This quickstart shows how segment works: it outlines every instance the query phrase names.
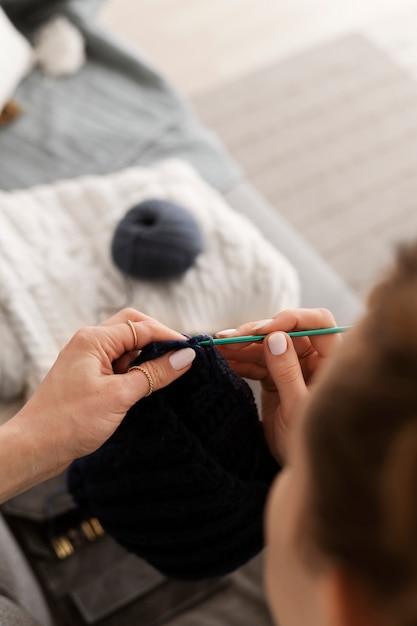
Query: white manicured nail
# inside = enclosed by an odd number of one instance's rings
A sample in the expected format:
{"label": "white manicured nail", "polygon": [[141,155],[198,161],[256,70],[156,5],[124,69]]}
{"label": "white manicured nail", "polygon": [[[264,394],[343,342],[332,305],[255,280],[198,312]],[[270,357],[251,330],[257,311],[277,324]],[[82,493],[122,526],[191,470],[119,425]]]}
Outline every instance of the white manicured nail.
{"label": "white manicured nail", "polygon": [[236,330],[235,328],[231,328],[229,329],[223,330],[216,332],[216,336],[227,336],[232,334],[237,331]]}
{"label": "white manicured nail", "polygon": [[268,318],[270,319],[265,319],[260,321],[253,327],[253,331],[259,330],[260,329],[271,322],[272,322],[272,318]]}
{"label": "white manicured nail", "polygon": [[287,348],[287,339],[285,333],[277,332],[273,334],[268,338],[268,344],[270,351],[274,356],[278,356],[284,354]]}
{"label": "white manicured nail", "polygon": [[181,370],[191,363],[194,359],[196,355],[194,349],[190,348],[184,348],[173,353],[169,357],[169,361],[172,367],[177,371]]}

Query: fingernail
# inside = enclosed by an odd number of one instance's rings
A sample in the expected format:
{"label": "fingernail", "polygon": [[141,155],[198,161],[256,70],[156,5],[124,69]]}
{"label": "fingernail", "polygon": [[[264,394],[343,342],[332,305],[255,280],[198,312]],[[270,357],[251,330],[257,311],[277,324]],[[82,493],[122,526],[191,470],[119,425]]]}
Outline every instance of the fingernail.
{"label": "fingernail", "polygon": [[286,352],[287,346],[287,339],[285,333],[278,332],[271,335],[268,339],[268,345],[271,353],[275,356],[281,355]]}
{"label": "fingernail", "polygon": [[184,348],[173,353],[169,357],[169,361],[172,367],[177,371],[181,370],[188,365],[193,361],[196,355],[194,349],[190,348]]}
{"label": "fingernail", "polygon": [[269,323],[272,322],[272,318],[268,318],[270,319],[265,319],[258,322],[253,328],[254,332],[255,331],[260,329]]}
{"label": "fingernail", "polygon": [[236,330],[235,328],[231,328],[229,329],[223,330],[216,332],[216,336],[222,335],[220,336],[226,336],[234,333]]}

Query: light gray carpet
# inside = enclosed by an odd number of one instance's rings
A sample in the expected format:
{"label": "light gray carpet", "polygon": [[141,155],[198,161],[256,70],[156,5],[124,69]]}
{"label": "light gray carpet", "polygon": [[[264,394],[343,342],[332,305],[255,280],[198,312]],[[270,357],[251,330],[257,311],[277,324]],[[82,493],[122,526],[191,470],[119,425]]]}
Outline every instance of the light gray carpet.
{"label": "light gray carpet", "polygon": [[248,178],[278,211],[282,212],[359,294],[363,294],[391,257],[394,243],[417,234],[417,81],[394,63],[389,56],[361,35],[352,34],[308,51],[200,96],[194,102],[201,119],[218,134],[246,172]]}

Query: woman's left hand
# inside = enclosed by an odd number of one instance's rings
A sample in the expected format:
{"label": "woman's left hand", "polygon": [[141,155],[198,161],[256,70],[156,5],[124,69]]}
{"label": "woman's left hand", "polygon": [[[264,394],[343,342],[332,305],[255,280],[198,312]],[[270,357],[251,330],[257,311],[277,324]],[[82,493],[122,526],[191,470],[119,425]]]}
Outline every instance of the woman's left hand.
{"label": "woman's left hand", "polygon": [[259,334],[267,335],[266,340],[247,344],[243,343],[219,345],[219,349],[227,359],[234,370],[242,377],[260,381],[262,390],[262,421],[267,441],[271,451],[279,462],[284,462],[287,455],[288,434],[299,408],[307,393],[308,389],[322,365],[342,339],[338,334],[310,336],[290,339],[286,333],[292,331],[323,328],[337,326],[332,313],[326,309],[298,309],[282,311],[272,319],[246,323],[233,331],[219,332],[218,336],[235,336]]}

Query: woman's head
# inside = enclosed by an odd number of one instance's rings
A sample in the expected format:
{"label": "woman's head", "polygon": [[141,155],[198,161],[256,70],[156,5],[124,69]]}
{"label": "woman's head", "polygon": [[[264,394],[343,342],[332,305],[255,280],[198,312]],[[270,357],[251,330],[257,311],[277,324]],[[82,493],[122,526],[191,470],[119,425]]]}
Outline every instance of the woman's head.
{"label": "woman's head", "polygon": [[[268,520],[269,548],[267,582],[271,606],[281,619],[280,626],[322,623],[330,608],[323,605],[323,582],[344,581],[346,594],[354,592],[362,617],[373,608],[381,623],[409,626],[417,622],[417,245],[402,249],[394,269],[371,293],[367,314],[346,340],[336,357],[329,362],[308,403],[293,438],[289,467],[278,481],[270,500]],[[295,596],[289,605],[294,588],[300,603],[311,606],[308,614],[300,615]],[[349,610],[353,610],[355,602],[351,596]]]}

